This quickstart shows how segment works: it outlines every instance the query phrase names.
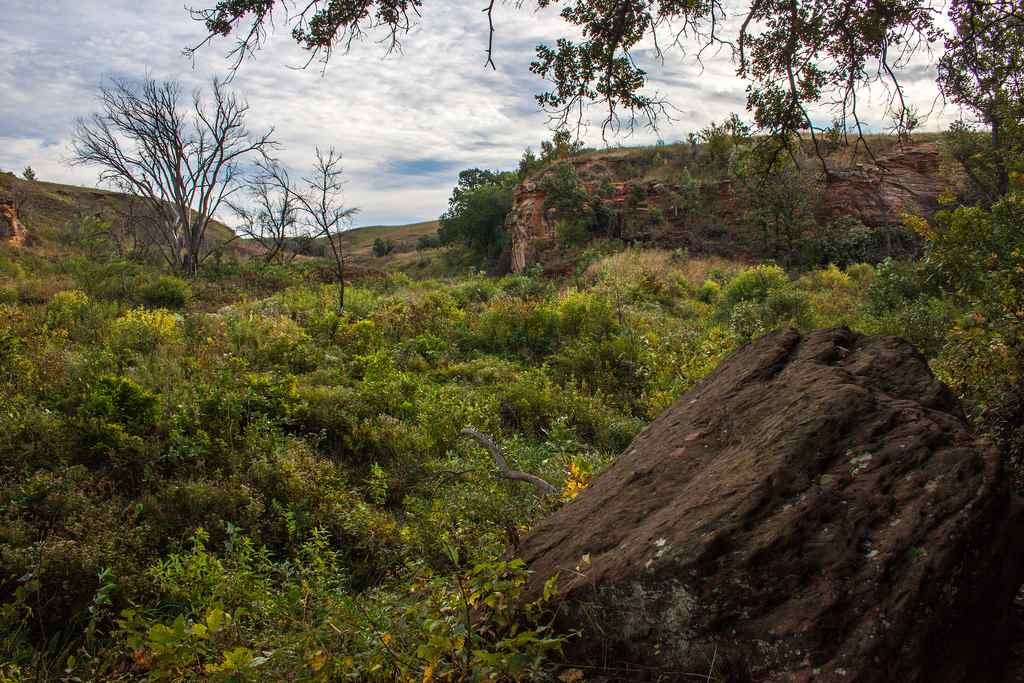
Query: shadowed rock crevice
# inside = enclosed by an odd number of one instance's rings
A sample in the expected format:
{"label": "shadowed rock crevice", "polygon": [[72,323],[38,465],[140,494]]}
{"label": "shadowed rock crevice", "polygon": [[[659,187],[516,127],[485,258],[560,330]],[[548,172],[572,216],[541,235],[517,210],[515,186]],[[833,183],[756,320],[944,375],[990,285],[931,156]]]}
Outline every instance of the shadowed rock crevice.
{"label": "shadowed rock crevice", "polygon": [[601,663],[609,680],[624,680],[658,671],[684,681],[683,673],[706,673],[713,659],[738,680],[985,681],[998,674],[1005,621],[1021,578],[1020,509],[1011,499],[998,453],[971,433],[956,398],[931,374],[924,359],[905,341],[889,337],[866,337],[841,328],[801,335],[783,330],[746,345],[642,432],[610,468],[577,498],[538,526],[519,550],[532,569],[534,591],[556,572],[567,595],[563,619],[584,632],[569,652],[570,661]]}

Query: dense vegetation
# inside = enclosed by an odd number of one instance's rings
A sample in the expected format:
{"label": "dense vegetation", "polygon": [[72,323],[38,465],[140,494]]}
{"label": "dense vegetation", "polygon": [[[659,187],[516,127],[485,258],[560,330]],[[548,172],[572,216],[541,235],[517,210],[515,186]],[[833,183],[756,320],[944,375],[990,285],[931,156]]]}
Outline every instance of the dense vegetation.
{"label": "dense vegetation", "polygon": [[[926,259],[795,271],[667,251],[627,249],[615,241],[592,241],[573,252],[574,274],[554,280],[535,273],[498,277],[451,273],[448,264],[489,256],[485,251],[424,248],[410,272],[449,274],[412,278],[400,272],[361,279],[349,289],[344,313],[337,312],[335,286],[316,283],[317,262],[299,259],[286,266],[226,258],[189,283],[107,249],[87,258],[62,249],[46,257],[13,248],[0,252],[0,600],[0,647],[11,654],[1,677],[269,680],[539,678],[552,670],[567,634],[548,630],[550,600],[521,604],[524,569],[504,554],[539,515],[575,495],[644,425],[745,341],[781,325],[809,328],[844,324],[870,333],[895,333],[911,338],[984,426],[1020,372],[1024,307],[1024,203],[1013,191],[990,208],[950,205],[931,222],[908,221],[927,243]],[[496,437],[513,466],[557,484],[561,500],[540,499],[528,485],[500,479],[488,453],[459,434],[468,425]],[[1019,444],[1020,432],[1007,420],[992,422],[1003,441]]]}

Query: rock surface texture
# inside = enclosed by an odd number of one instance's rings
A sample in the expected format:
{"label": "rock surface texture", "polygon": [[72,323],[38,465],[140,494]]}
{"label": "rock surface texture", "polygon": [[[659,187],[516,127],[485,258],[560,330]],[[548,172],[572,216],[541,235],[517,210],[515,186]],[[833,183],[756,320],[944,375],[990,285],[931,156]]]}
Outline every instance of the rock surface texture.
{"label": "rock surface texture", "polygon": [[905,341],[890,337],[867,337],[840,327],[803,336],[791,330],[776,332],[745,346],[644,430],[608,470],[574,500],[538,525],[519,550],[532,570],[531,594],[556,572],[565,595],[562,619],[583,633],[568,649],[569,662],[588,666],[588,680],[694,680],[694,674],[720,681],[977,681],[997,679],[1012,598],[1021,581],[1020,513],[1008,490],[998,453],[971,433],[956,399],[930,372],[924,359]]}
{"label": "rock surface texture", "polygon": [[[685,248],[692,253],[714,253],[731,257],[750,255],[741,245],[752,242],[749,237],[738,239],[729,231],[742,221],[734,197],[735,189],[728,179],[703,185],[700,191],[700,211],[688,212],[679,205],[686,188],[668,181],[629,180],[629,157],[616,150],[596,156],[586,155],[570,161],[588,192],[602,186],[607,192],[600,201],[621,221],[619,238],[674,248]],[[939,147],[932,143],[910,144],[856,167],[831,168],[831,182],[814,189],[821,196],[814,211],[823,224],[838,216],[850,216],[872,227],[900,224],[902,215],[908,212],[929,218],[939,206],[939,194],[957,184],[956,171],[944,168]],[[511,266],[514,273],[537,261],[538,252],[556,241],[557,211],[547,207],[543,179],[552,169],[525,180],[517,187],[505,226],[511,242]]]}
{"label": "rock surface texture", "polygon": [[938,209],[940,193],[952,184],[941,174],[941,154],[936,144],[926,143],[908,146],[903,149],[878,158],[875,163],[837,174],[825,191],[825,211],[831,215],[850,215],[866,225],[875,227],[898,224],[903,213],[910,212],[928,217]]}
{"label": "rock surface texture", "polygon": [[24,238],[24,230],[18,219],[14,204],[11,202],[6,202],[0,201],[0,242],[17,245],[22,243]]}

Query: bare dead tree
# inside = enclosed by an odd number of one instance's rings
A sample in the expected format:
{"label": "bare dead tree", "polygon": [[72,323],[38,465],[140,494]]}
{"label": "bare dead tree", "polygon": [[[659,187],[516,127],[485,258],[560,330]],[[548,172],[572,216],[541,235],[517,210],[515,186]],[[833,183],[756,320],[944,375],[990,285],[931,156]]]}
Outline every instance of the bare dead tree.
{"label": "bare dead tree", "polygon": [[182,106],[182,85],[173,81],[159,82],[149,77],[138,85],[118,79],[101,86],[99,96],[101,111],[86,119],[79,119],[73,141],[72,164],[99,166],[100,181],[126,189],[142,199],[153,222],[157,247],[172,270],[195,277],[202,262],[213,252],[205,245],[208,226],[223,202],[241,188],[241,163],[252,154],[264,154],[276,144],[271,139],[272,130],[253,136],[244,124],[249,105],[216,79],[211,84],[209,103],[198,89],[192,95],[191,106]]}
{"label": "bare dead tree", "polygon": [[249,206],[228,202],[239,222],[235,229],[244,236],[256,241],[264,250],[264,258],[268,264],[279,258],[282,262],[290,262],[298,252],[288,247],[305,233],[299,221],[299,209],[301,204],[297,198],[298,193],[293,184],[286,168],[275,160],[265,158],[257,162],[258,173],[250,185],[248,193],[250,201]]}
{"label": "bare dead tree", "polygon": [[153,222],[147,212],[144,200],[129,192],[124,192],[124,201],[115,205],[114,210],[116,217],[112,223],[111,232],[111,239],[114,243],[119,256],[140,260],[148,260],[151,255],[151,248],[157,241],[155,237],[159,231],[155,229]]}
{"label": "bare dead tree", "polygon": [[338,312],[343,313],[345,304],[345,256],[342,234],[352,228],[352,218],[359,212],[358,208],[343,206],[343,180],[342,155],[332,147],[325,154],[320,148],[316,148],[316,162],[310,175],[303,179],[305,186],[301,191],[292,191],[306,232],[323,239],[328,243],[334,260],[339,286]]}
{"label": "bare dead tree", "polygon": [[556,487],[538,476],[509,468],[506,460],[499,446],[488,436],[474,429],[468,427],[461,430],[461,434],[472,438],[487,449],[499,470],[499,476],[506,479],[527,482],[534,486],[542,495],[555,495],[559,492]]}

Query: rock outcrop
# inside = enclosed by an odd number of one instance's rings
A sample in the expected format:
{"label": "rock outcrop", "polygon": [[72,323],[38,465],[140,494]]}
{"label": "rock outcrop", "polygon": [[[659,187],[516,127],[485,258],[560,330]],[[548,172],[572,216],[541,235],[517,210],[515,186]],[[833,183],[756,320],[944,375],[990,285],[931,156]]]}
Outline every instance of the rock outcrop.
{"label": "rock outcrop", "polygon": [[[733,234],[741,216],[737,209],[732,183],[727,179],[702,186],[698,211],[681,212],[679,198],[687,189],[667,181],[639,180],[631,176],[630,156],[619,150],[595,155],[587,155],[565,162],[573,164],[582,183],[589,191],[600,185],[607,192],[601,200],[621,221],[623,239],[655,242],[661,247],[685,248],[694,253],[714,253],[730,257],[752,257],[752,243],[745,248]],[[851,216],[872,227],[899,224],[904,213],[910,212],[929,217],[938,207],[940,194],[954,183],[942,173],[942,157],[937,144],[925,143],[907,146],[879,157],[872,163],[849,168],[835,168],[829,161],[831,181],[816,189],[822,200],[815,213],[822,224],[837,216]],[[518,272],[536,260],[536,254],[556,238],[555,226],[559,217],[553,209],[546,209],[543,179],[550,168],[536,177],[526,179],[517,187],[505,226],[510,237],[512,271]]]}
{"label": "rock outcrop", "polygon": [[829,216],[848,215],[856,218],[866,225],[875,227],[900,223],[901,214],[909,212],[929,217],[939,207],[939,196],[950,184],[941,174],[941,154],[936,144],[927,143],[909,146],[890,154],[879,157],[874,164],[861,165],[854,169],[836,172],[825,193],[824,209]]}
{"label": "rock outcrop", "polygon": [[954,396],[930,373],[926,361],[905,341],[890,337],[867,337],[839,327],[802,336],[794,331],[778,331],[745,346],[644,430],[609,468],[573,501],[539,524],[519,549],[532,571],[531,595],[556,572],[565,595],[562,618],[583,633],[569,648],[568,661],[586,664],[599,680],[691,680],[715,670],[711,680],[768,681],[993,681],[1013,597],[1022,580],[1018,506],[1010,496],[998,453],[973,435]]}
{"label": "rock outcrop", "polygon": [[19,221],[14,203],[9,201],[0,201],[0,242],[9,244],[18,245],[22,244],[24,240],[24,229]]}

